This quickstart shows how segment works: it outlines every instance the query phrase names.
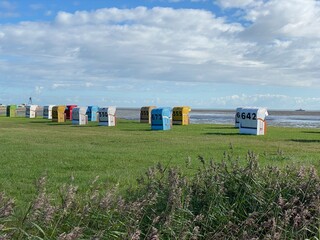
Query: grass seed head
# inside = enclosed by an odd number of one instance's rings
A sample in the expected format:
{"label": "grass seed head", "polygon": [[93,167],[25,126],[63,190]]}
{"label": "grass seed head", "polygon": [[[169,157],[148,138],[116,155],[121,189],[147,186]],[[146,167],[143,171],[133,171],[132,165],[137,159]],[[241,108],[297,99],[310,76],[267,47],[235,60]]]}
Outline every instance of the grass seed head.
{"label": "grass seed head", "polygon": [[151,232],[148,237],[147,239],[150,240],[159,240],[160,239],[158,233],[158,229],[154,227],[152,227]]}
{"label": "grass seed head", "polygon": [[71,232],[67,234],[68,233],[63,233],[59,235],[58,239],[61,240],[76,240],[81,238],[83,234],[82,233],[82,228],[78,227],[74,227],[76,228],[73,228]]}
{"label": "grass seed head", "polygon": [[130,239],[131,240],[140,240],[140,238],[141,232],[138,228],[134,233]]}

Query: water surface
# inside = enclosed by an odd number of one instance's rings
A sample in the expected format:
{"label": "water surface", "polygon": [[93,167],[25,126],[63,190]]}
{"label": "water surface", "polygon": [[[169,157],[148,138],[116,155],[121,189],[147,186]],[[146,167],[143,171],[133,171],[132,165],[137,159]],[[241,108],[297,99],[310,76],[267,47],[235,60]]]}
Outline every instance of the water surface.
{"label": "water surface", "polygon": [[[270,126],[295,127],[302,128],[320,128],[320,111],[281,111],[269,110],[269,116],[266,117],[267,124]],[[235,110],[201,110],[197,109],[190,112],[190,124],[200,124],[202,123],[207,124],[229,124],[233,125],[234,123]],[[131,120],[139,120],[140,116],[140,109],[134,109],[118,108],[117,113],[117,117],[126,119]]]}

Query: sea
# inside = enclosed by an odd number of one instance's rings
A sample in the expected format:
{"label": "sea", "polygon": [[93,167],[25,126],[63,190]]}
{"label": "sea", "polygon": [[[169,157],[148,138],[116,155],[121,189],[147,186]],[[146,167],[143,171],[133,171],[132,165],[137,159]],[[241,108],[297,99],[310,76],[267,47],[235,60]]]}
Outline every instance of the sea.
{"label": "sea", "polygon": [[[320,111],[310,111],[298,110],[294,111],[288,110],[268,110],[268,116],[266,117],[266,121],[269,126],[294,127],[299,128],[320,128]],[[235,121],[235,110],[225,110],[203,109],[193,109],[189,114],[191,124],[228,124],[233,125]],[[117,118],[121,118],[131,120],[140,120],[140,109],[134,108],[117,108]]]}

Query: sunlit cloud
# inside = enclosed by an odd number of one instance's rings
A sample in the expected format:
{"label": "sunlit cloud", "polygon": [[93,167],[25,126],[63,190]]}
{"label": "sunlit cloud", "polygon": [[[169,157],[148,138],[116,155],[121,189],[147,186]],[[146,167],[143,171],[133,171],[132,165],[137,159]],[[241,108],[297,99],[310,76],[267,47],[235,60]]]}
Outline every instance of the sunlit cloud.
{"label": "sunlit cloud", "polygon": [[[193,89],[196,85],[206,84],[235,84],[242,86],[238,93],[229,96],[214,98],[215,103],[221,106],[234,106],[236,100],[246,103],[249,95],[252,102],[258,104],[263,98],[272,105],[274,100],[281,102],[294,100],[292,106],[298,101],[289,95],[290,99],[270,93],[272,97],[249,94],[245,92],[246,86],[274,86],[274,88],[298,88],[311,89],[320,88],[320,34],[318,30],[320,25],[320,5],[318,1],[310,0],[276,1],[232,0],[214,2],[223,9],[241,9],[241,18],[251,22],[245,24],[236,18],[232,21],[226,17],[219,17],[210,11],[197,9],[152,8],[140,7],[128,9],[106,8],[90,11],[58,12],[51,22],[30,21],[13,24],[0,24],[0,73],[4,79],[13,79],[10,84],[25,86],[32,85],[36,92],[43,93],[48,89],[56,90],[60,89],[72,91],[81,87],[95,90],[104,89],[117,92],[126,91],[139,91],[136,89],[152,89],[152,85],[159,86],[159,91],[170,92],[170,88],[180,88]],[[14,10],[14,6],[7,1],[0,1],[0,8]],[[312,99],[303,98],[305,102],[315,106]],[[34,10],[40,9],[43,5],[31,5]]]}

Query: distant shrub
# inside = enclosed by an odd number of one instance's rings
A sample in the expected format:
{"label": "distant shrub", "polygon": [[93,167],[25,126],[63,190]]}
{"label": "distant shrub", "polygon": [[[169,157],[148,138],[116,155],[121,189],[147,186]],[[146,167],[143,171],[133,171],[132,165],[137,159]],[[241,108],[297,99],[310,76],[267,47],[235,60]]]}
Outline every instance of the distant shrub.
{"label": "distant shrub", "polygon": [[314,167],[289,167],[284,168],[270,167],[259,167],[257,156],[251,152],[247,153],[247,164],[241,165],[231,156],[225,154],[224,161],[220,162],[207,161],[199,156],[201,166],[192,177],[187,177],[178,169],[164,167],[160,164],[148,169],[145,175],[139,177],[137,187],[128,190],[126,194],[119,194],[116,186],[106,191],[96,180],[92,182],[86,193],[82,193],[72,184],[61,186],[58,199],[46,191],[46,177],[41,178],[37,184],[38,193],[26,214],[22,217],[15,219],[13,200],[0,193],[0,239],[58,239],[62,240],[83,239],[148,239],[152,240],[163,239],[297,239],[319,239],[320,211],[320,181]]}

